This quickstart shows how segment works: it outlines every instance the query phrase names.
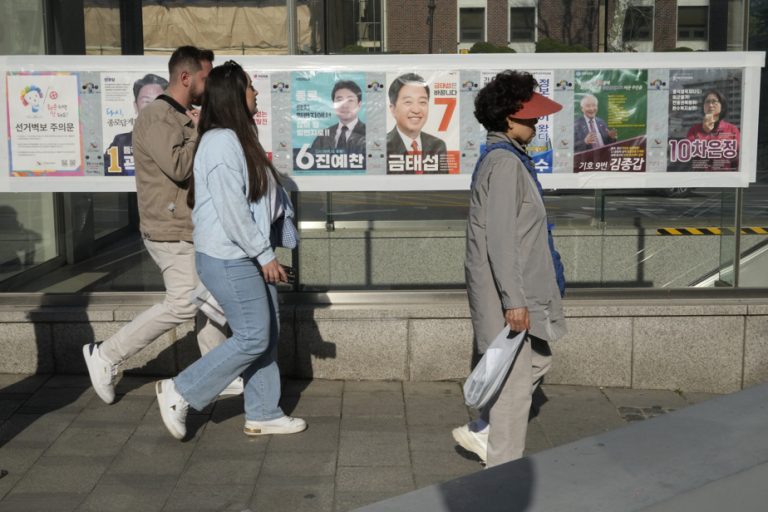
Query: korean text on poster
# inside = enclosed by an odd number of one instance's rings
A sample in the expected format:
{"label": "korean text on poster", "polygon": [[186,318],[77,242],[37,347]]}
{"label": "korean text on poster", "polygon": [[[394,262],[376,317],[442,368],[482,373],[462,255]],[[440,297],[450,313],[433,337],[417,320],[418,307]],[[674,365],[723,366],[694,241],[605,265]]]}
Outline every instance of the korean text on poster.
{"label": "korean text on poster", "polygon": [[83,176],[82,154],[77,75],[66,73],[53,74],[39,73],[10,74],[6,75],[10,161],[10,173],[15,176]]}
{"label": "korean text on poster", "polygon": [[292,134],[294,171],[297,175],[308,174],[353,174],[364,173],[366,169],[366,135],[364,99],[362,90],[364,83],[364,73],[312,72],[293,72],[292,112],[293,126]]}

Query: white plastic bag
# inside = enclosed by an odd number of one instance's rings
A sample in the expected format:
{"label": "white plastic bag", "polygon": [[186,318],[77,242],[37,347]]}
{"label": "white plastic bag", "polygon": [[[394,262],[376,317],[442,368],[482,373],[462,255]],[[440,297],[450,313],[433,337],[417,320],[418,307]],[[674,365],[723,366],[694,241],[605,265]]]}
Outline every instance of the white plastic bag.
{"label": "white plastic bag", "polygon": [[508,373],[522,343],[526,336],[526,331],[519,332],[514,338],[509,339],[510,329],[507,324],[493,341],[464,384],[463,389],[466,405],[479,410],[496,395]]}
{"label": "white plastic bag", "polygon": [[226,326],[227,322],[225,315],[219,304],[214,297],[205,287],[201,281],[196,288],[190,294],[189,299],[191,303],[197,306],[199,310],[205,314],[208,318],[222,327]]}

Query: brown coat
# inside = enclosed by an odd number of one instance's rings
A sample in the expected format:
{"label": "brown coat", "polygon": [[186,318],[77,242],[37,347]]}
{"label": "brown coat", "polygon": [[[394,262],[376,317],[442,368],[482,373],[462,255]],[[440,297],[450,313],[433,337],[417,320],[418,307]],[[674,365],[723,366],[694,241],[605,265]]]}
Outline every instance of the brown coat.
{"label": "brown coat", "polygon": [[191,119],[187,117],[182,106],[172,100],[168,102],[164,100],[168,96],[161,96],[141,111],[135,123],[133,133],[133,148],[136,168],[135,175],[142,237],[155,241],[192,241],[193,228],[190,210],[187,205],[187,193],[192,172],[197,131]]}

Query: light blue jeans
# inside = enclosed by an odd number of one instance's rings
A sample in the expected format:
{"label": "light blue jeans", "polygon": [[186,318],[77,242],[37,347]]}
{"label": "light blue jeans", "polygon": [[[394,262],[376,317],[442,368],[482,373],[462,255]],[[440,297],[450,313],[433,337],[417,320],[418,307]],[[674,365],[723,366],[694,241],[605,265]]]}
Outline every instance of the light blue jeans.
{"label": "light blue jeans", "polygon": [[276,286],[264,282],[259,266],[255,259],[221,260],[196,251],[196,266],[200,279],[217,300],[226,316],[233,335],[183,371],[174,380],[176,389],[193,408],[201,410],[216,398],[237,376],[242,375],[244,380],[245,419],[249,420],[262,421],[278,418],[284,415],[278,404],[281,392],[279,369],[276,361],[279,326]]}

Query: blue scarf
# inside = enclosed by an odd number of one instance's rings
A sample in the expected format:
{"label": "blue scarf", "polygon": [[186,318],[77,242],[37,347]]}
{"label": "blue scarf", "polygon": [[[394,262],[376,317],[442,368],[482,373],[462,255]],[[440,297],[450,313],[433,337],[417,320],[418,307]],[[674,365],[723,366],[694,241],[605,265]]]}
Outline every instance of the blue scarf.
{"label": "blue scarf", "polygon": [[[543,189],[538,179],[533,162],[529,156],[510,142],[504,141],[485,146],[477,162],[473,173],[471,182],[473,187],[475,182],[476,176],[482,162],[489,153],[496,149],[504,149],[515,154],[524,165],[533,179],[543,202]],[[563,265],[559,254],[555,247],[552,232],[555,224],[547,222],[548,245],[551,253],[557,283],[561,297],[565,295],[566,283]]]}

